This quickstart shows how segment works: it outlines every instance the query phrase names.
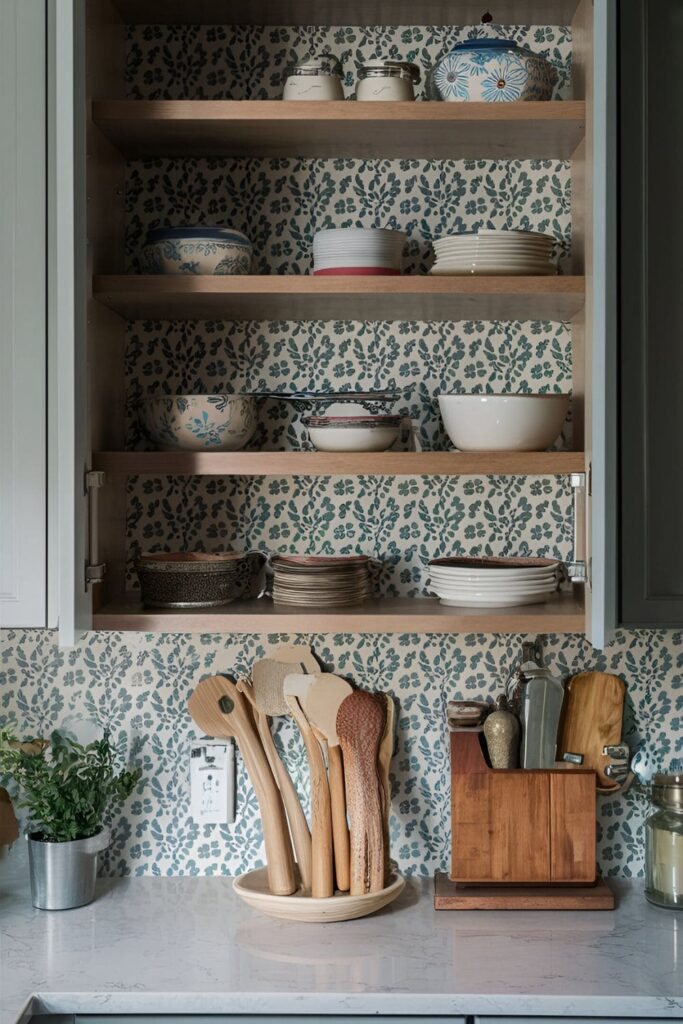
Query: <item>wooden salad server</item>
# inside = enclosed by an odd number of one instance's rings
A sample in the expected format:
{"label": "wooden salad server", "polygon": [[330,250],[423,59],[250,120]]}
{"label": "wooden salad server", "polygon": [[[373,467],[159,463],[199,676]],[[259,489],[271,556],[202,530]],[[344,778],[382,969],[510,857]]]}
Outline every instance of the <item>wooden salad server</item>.
{"label": "wooden salad server", "polygon": [[259,803],[266,853],[269,888],[274,895],[290,895],[296,891],[296,884],[292,850],[281,797],[263,748],[253,726],[249,704],[234,682],[222,676],[211,676],[198,683],[188,701],[188,708],[194,721],[207,735],[219,738],[234,737],[238,744]]}
{"label": "wooden salad server", "polygon": [[378,766],[378,754],[386,723],[387,707],[384,695],[355,689],[341,704],[337,716],[336,727],[343,753],[347,803],[350,821],[351,861],[351,895],[359,895],[384,889],[385,859],[382,795]]}
{"label": "wooden salad server", "polygon": [[345,680],[331,673],[322,673],[312,677],[313,681],[302,699],[303,709],[310,724],[326,743],[328,755],[329,778],[336,887],[340,892],[347,892],[350,887],[350,843],[346,809],[346,798],[343,763],[339,738],[336,729],[337,713],[342,702],[353,691],[353,687]]}
{"label": "wooden salad server", "polygon": [[334,877],[330,789],[322,751],[303,709],[303,702],[314,677],[303,674],[289,674],[284,682],[285,699],[303,737],[309,764],[311,783],[312,853],[312,897],[325,898],[334,896]]}
{"label": "wooden salad server", "polygon": [[391,871],[389,822],[391,807],[391,796],[390,767],[394,751],[397,721],[396,710],[396,704],[393,697],[388,693],[382,694],[386,702],[386,719],[384,731],[380,743],[378,757],[379,777],[382,794],[383,818],[383,831],[385,850],[385,885],[387,885]]}

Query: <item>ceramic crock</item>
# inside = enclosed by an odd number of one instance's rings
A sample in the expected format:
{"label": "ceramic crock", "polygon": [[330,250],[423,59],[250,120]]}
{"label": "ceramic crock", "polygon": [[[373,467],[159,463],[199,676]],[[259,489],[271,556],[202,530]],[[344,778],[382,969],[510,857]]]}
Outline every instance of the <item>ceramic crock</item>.
{"label": "ceramic crock", "polygon": [[437,63],[431,73],[429,91],[432,98],[448,101],[511,102],[517,101],[549,100],[558,78],[557,70],[544,58],[510,40],[498,39],[478,39],[459,43]]}

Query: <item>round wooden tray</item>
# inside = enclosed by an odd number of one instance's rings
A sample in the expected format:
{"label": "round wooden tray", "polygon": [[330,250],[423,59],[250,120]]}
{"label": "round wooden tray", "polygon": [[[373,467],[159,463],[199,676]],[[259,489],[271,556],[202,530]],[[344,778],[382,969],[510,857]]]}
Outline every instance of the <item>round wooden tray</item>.
{"label": "round wooden tray", "polygon": [[359,918],[373,913],[390,903],[400,894],[405,885],[405,878],[395,873],[386,887],[379,891],[360,896],[338,893],[329,898],[315,898],[303,894],[300,890],[289,896],[277,896],[270,893],[267,886],[267,872],[264,867],[236,877],[233,882],[234,892],[250,906],[270,916],[288,920],[309,923],[335,922]]}

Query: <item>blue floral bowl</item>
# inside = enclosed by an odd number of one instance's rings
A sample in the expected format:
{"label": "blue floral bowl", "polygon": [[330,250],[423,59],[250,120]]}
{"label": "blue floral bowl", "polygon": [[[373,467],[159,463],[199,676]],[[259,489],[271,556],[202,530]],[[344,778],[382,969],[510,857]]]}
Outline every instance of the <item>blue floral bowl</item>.
{"label": "blue floral bowl", "polygon": [[161,228],[149,232],[142,255],[143,272],[151,274],[236,275],[244,275],[250,272],[252,260],[252,245],[244,234],[232,229],[196,227],[181,227],[177,228]]}
{"label": "blue floral bowl", "polygon": [[142,405],[141,418],[145,430],[153,442],[162,450],[207,451],[235,451],[244,447],[254,434],[257,424],[256,399],[250,395],[218,394],[205,395],[156,396],[145,400]]}
{"label": "blue floral bowl", "polygon": [[498,39],[478,39],[459,43],[437,63],[430,74],[428,90],[431,98],[451,101],[505,102],[550,100],[559,76],[556,69],[544,58],[510,40]]}

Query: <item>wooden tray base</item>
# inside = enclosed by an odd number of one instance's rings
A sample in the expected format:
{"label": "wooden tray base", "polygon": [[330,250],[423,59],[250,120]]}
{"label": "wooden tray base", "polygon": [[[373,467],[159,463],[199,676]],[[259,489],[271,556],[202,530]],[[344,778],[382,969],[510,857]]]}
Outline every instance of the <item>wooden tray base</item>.
{"label": "wooden tray base", "polygon": [[445,873],[437,872],[435,876],[434,903],[435,910],[614,910],[616,898],[602,878],[593,886],[575,886],[549,885],[545,886],[461,884],[451,881]]}

